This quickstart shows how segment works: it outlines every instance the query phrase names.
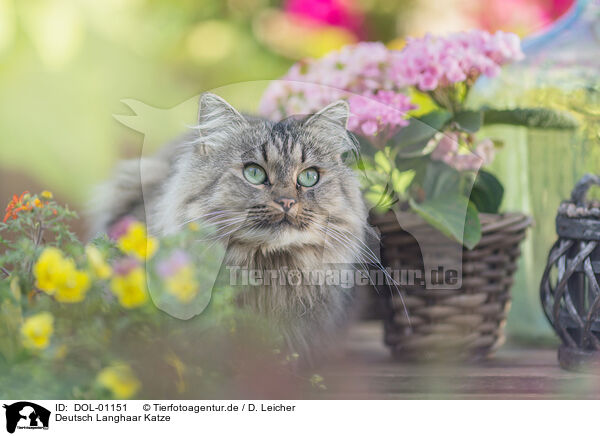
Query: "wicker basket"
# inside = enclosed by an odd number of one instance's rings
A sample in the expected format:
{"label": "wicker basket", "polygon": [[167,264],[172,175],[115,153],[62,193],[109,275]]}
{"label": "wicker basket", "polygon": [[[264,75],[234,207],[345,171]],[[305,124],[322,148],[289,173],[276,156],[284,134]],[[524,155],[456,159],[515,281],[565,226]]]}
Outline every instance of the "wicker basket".
{"label": "wicker basket", "polygon": [[[383,215],[373,216],[371,221],[381,231],[382,249],[381,255],[384,265],[394,270],[405,269],[424,272],[424,256],[430,264],[438,260],[445,265],[462,265],[462,284],[451,289],[424,283],[402,284],[399,289],[380,293],[384,299],[385,344],[390,347],[394,357],[401,359],[476,359],[486,357],[502,344],[504,339],[503,329],[510,304],[510,289],[520,253],[519,244],[525,237],[527,228],[532,224],[531,217],[518,213],[496,215],[481,214],[482,239],[473,250],[464,249],[434,229],[414,214],[405,213],[400,218],[401,228],[395,213],[389,212]],[[421,255],[421,247],[426,248]],[[410,233],[402,229],[410,229]]]}

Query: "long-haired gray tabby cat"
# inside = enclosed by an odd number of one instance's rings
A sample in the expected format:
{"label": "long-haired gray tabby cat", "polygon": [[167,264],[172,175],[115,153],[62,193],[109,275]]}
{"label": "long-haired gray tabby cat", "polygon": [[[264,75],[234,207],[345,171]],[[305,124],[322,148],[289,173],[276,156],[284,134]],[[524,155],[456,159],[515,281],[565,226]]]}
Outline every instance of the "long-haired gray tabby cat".
{"label": "long-haired gray tabby cat", "polygon": [[[345,128],[350,109],[344,101],[335,102],[314,115],[304,118],[291,118],[276,122],[242,115],[220,97],[206,93],[200,99],[199,123],[195,139],[164,148],[155,158],[144,158],[149,177],[144,180],[143,198],[139,174],[140,160],[121,162],[113,179],[101,189],[95,230],[104,230],[121,217],[130,213],[144,219],[144,204],[149,231],[157,235],[173,233],[190,221],[205,220],[215,225],[227,239],[226,265],[268,271],[352,269],[352,264],[359,261],[364,248],[367,213],[354,172],[343,163],[342,155],[355,149],[356,143]],[[341,287],[304,283],[296,285],[271,283],[265,286],[248,289],[241,293],[240,301],[278,325],[289,347],[307,359],[325,349],[346,317],[351,292]]]}

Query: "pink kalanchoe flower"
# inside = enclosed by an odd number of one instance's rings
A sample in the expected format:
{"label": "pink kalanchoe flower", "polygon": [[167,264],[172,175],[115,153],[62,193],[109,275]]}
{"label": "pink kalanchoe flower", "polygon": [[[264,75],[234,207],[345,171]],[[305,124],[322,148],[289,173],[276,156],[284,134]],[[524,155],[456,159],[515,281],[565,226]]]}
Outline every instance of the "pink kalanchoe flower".
{"label": "pink kalanchoe flower", "polygon": [[[457,133],[453,132],[449,132],[442,135],[436,147],[431,154],[432,159],[446,162],[453,155],[458,152],[458,137]],[[430,141],[437,141],[436,137],[441,134],[439,133]]]}
{"label": "pink kalanchoe flower", "polygon": [[468,77],[474,80],[482,74],[491,77],[498,74],[501,66],[509,62],[521,60],[524,56],[521,50],[520,41],[517,35],[498,31],[494,35],[484,31],[474,30],[467,32],[459,32],[443,37],[438,37],[428,34],[422,38],[409,38],[406,45],[395,60],[396,64],[392,67],[396,75],[395,80],[410,86],[415,86],[423,91],[430,91],[440,86],[444,86],[463,81]]}
{"label": "pink kalanchoe flower", "polygon": [[357,95],[353,95],[348,98],[351,111],[351,115],[347,125],[349,129],[363,134],[367,136],[374,136],[380,132],[386,131],[387,134],[392,134],[400,128],[407,125],[406,112],[417,107],[412,104],[407,96],[391,91],[382,90],[373,94]]}
{"label": "pink kalanchoe flower", "polygon": [[361,131],[367,136],[372,136],[376,134],[378,130],[377,122],[376,122],[372,120],[368,120],[361,124]]}
{"label": "pink kalanchoe flower", "polygon": [[494,159],[495,153],[495,147],[494,143],[491,139],[487,138],[479,142],[475,148],[474,153],[483,159],[483,164],[488,165],[492,163]]}
{"label": "pink kalanchoe flower", "polygon": [[311,114],[337,99],[347,99],[352,113],[347,127],[354,132],[369,136],[373,136],[384,130],[389,132],[406,125],[406,112],[416,107],[404,93],[405,84],[395,81],[391,66],[396,64],[394,58],[399,55],[399,51],[389,50],[382,43],[373,42],[365,42],[345,47],[317,60],[302,61],[292,66],[282,80],[273,82],[264,94],[259,107],[260,113],[276,121],[295,114]]}
{"label": "pink kalanchoe flower", "polygon": [[437,145],[431,154],[431,159],[443,162],[459,171],[478,171],[482,166],[490,163],[494,153],[490,151],[490,144],[493,149],[493,142],[490,140],[484,140],[479,143],[474,152],[460,153],[459,148],[459,137],[457,132],[449,132],[445,133],[439,133],[431,140],[434,144],[437,140]]}
{"label": "pink kalanchoe flower", "polygon": [[468,154],[457,154],[450,159],[447,163],[454,168],[459,171],[478,171],[483,165],[483,159],[479,156],[475,154],[470,153]]}
{"label": "pink kalanchoe flower", "polygon": [[474,30],[469,32],[458,32],[441,38],[429,34],[421,38],[409,38],[402,51],[390,50],[379,42],[365,42],[345,47],[317,60],[304,60],[296,63],[280,81],[273,82],[264,93],[259,109],[261,114],[275,120],[298,114],[311,114],[337,99],[347,99],[350,105],[351,113],[348,128],[356,133],[373,136],[383,132],[387,134],[406,125],[406,112],[416,108],[406,95],[408,87],[413,86],[422,91],[432,91],[445,88],[468,79],[472,82],[482,75],[493,77],[498,74],[502,65],[523,58],[518,36],[500,31],[493,34],[483,31]]}

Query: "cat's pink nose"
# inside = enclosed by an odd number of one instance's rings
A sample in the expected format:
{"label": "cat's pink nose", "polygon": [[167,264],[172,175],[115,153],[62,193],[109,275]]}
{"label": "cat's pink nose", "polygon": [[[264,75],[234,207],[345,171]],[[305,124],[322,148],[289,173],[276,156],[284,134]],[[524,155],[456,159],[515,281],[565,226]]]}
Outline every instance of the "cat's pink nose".
{"label": "cat's pink nose", "polygon": [[276,202],[282,206],[285,212],[288,212],[291,208],[296,202],[297,201],[291,198],[286,198],[282,197],[276,200]]}

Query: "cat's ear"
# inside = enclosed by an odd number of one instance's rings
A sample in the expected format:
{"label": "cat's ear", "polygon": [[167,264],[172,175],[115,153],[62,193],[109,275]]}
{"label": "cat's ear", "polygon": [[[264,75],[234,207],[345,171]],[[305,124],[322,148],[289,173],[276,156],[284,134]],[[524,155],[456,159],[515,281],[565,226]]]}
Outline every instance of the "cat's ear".
{"label": "cat's ear", "polygon": [[330,104],[307,119],[306,124],[307,126],[312,124],[323,123],[329,124],[330,128],[332,123],[333,124],[346,129],[348,120],[350,113],[350,109],[348,103],[343,100],[339,100]]}
{"label": "cat's ear", "polygon": [[330,104],[318,112],[307,119],[304,126],[310,130],[319,139],[315,142],[321,147],[325,147],[327,151],[339,156],[350,151],[358,154],[358,144],[356,138],[347,129],[347,124],[350,113],[350,109],[348,103],[342,99]]}
{"label": "cat's ear", "polygon": [[198,137],[195,141],[201,151],[207,152],[212,148],[218,147],[227,143],[228,139],[240,132],[244,127],[248,126],[247,120],[234,108],[222,98],[212,93],[204,93],[200,98],[197,131]]}

